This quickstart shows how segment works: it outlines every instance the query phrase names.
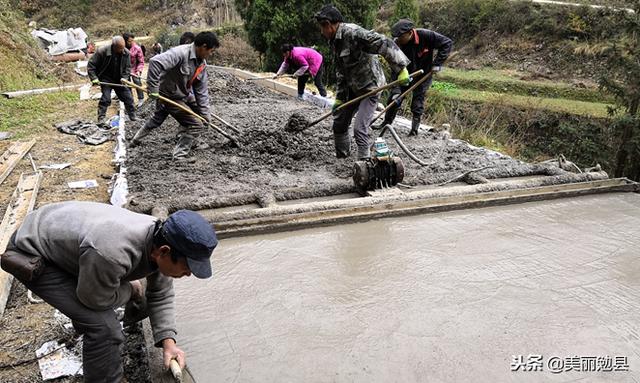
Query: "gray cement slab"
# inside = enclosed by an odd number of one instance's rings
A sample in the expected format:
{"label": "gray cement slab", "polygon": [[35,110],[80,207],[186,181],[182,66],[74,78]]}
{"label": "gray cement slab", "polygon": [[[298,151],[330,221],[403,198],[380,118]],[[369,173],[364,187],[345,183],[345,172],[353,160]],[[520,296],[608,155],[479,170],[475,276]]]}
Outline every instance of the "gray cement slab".
{"label": "gray cement slab", "polygon": [[[214,254],[214,277],[206,281],[189,278],[176,282],[179,342],[187,353],[189,367],[198,382],[566,382],[579,380],[593,382],[631,382],[640,380],[640,307],[640,195],[627,192],[500,207],[451,212],[224,240]],[[585,364],[581,369],[613,369],[628,366],[628,371],[576,371],[575,363]],[[542,359],[541,371],[522,371],[536,367]],[[511,371],[520,361],[524,367]]]}

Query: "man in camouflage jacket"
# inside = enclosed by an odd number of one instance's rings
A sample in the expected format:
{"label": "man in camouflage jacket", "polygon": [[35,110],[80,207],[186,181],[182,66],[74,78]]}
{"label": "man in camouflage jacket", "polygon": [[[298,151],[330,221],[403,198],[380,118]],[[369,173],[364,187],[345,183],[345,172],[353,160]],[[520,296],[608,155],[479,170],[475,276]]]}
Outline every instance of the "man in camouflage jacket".
{"label": "man in camouflage jacket", "polygon": [[368,129],[377,105],[379,95],[374,95],[363,99],[358,103],[339,109],[340,105],[366,93],[375,88],[385,85],[385,77],[377,55],[383,56],[395,73],[399,73],[398,77],[405,85],[410,82],[409,74],[406,67],[410,62],[394,42],[385,36],[363,28],[355,24],[345,23],[341,14],[334,6],[327,5],[314,15],[320,26],[322,35],[329,40],[334,58],[337,81],[333,128],[336,153],[338,158],[350,157],[350,140],[348,129],[353,116],[357,112],[354,128],[354,135],[357,146],[357,159],[365,159],[370,157],[370,141]]}

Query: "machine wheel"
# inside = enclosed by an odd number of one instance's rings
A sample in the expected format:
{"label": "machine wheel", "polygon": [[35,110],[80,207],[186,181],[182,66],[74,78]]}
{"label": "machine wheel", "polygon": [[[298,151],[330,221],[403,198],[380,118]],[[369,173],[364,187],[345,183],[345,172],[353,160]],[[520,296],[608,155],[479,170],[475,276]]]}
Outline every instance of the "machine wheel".
{"label": "machine wheel", "polygon": [[398,157],[393,157],[393,161],[395,168],[395,176],[393,182],[394,186],[403,181],[405,173],[404,166],[402,159]]}

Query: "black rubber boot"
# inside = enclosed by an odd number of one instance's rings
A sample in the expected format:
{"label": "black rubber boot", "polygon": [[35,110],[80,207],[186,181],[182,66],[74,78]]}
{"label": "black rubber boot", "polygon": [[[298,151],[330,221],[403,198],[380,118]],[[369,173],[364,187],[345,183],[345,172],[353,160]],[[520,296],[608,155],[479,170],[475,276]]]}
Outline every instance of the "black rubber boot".
{"label": "black rubber boot", "polygon": [[107,107],[99,106],[98,108],[98,112],[97,125],[102,125],[106,123],[106,119]]}
{"label": "black rubber boot", "polygon": [[421,121],[421,117],[419,116],[414,116],[412,120],[412,125],[411,130],[409,134],[409,136],[417,136],[418,134],[419,129]]}

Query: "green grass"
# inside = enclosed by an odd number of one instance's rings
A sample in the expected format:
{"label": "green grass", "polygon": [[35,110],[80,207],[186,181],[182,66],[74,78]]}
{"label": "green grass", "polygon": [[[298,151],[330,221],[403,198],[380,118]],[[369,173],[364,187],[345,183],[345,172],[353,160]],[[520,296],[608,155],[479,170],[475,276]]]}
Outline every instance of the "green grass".
{"label": "green grass", "polygon": [[548,98],[563,98],[581,101],[594,102],[612,102],[612,98],[608,95],[604,94],[594,87],[579,87],[571,84],[548,80],[544,81],[539,80],[527,81],[514,77],[508,72],[490,69],[472,70],[463,70],[448,68],[442,72],[437,74],[438,81],[452,83],[461,88],[465,88],[498,93],[506,93],[525,96],[536,96]]}
{"label": "green grass", "polygon": [[0,131],[6,131],[14,133],[14,138],[19,139],[28,137],[42,132],[46,130],[52,129],[51,125],[56,122],[55,118],[60,116],[60,112],[76,107],[79,100],[79,95],[78,91],[71,91],[49,94],[37,95],[29,97],[10,99],[0,98]]}
{"label": "green grass", "polygon": [[589,102],[565,99],[525,96],[521,95],[492,92],[469,89],[452,88],[445,90],[436,90],[437,94],[446,98],[464,101],[475,102],[492,103],[516,107],[528,109],[541,109],[564,113],[586,116],[599,117],[608,117],[608,111],[607,107],[612,105],[601,103]]}

